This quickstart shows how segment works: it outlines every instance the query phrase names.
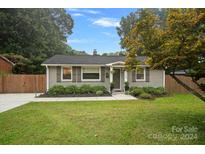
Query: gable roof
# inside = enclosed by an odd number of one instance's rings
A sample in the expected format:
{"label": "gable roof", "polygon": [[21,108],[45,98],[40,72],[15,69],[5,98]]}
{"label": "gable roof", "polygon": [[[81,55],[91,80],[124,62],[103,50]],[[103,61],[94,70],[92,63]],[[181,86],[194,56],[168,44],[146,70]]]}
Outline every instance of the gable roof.
{"label": "gable roof", "polygon": [[[56,55],[46,60],[42,63],[42,65],[57,64],[92,64],[103,65],[107,64],[121,61],[125,61],[125,56],[106,56],[82,55],[76,55],[72,56],[64,55]],[[145,56],[137,56],[136,59],[140,61],[143,65],[146,58]]]}
{"label": "gable roof", "polygon": [[1,55],[0,54],[0,58],[4,60],[14,66],[15,64],[5,57]]}

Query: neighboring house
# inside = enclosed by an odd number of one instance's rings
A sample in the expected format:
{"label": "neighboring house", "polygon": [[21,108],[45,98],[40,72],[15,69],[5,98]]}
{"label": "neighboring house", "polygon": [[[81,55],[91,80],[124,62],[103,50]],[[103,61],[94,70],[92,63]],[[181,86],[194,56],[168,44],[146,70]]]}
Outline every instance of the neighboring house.
{"label": "neighboring house", "polygon": [[51,87],[55,85],[80,85],[85,84],[98,85],[102,85],[106,87],[109,92],[111,82],[115,83],[114,84],[114,90],[124,91],[124,82],[129,82],[130,87],[133,86],[137,86],[141,87],[144,86],[161,87],[165,87],[165,70],[151,70],[148,65],[144,64],[146,57],[142,56],[138,56],[137,58],[141,63],[139,66],[143,69],[138,69],[138,71],[131,71],[127,72],[124,68],[124,64],[125,58],[124,56],[94,56],[90,55],[74,56],[56,55],[43,62],[42,66],[46,66],[47,84],[47,91]]}
{"label": "neighboring house", "polygon": [[0,55],[0,73],[12,73],[13,66],[16,65],[14,63],[9,60],[5,57]]}

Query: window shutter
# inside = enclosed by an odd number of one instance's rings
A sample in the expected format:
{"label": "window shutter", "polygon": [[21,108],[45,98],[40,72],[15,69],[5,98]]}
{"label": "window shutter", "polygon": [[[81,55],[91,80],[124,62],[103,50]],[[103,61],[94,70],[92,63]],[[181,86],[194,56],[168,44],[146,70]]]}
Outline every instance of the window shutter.
{"label": "window shutter", "polygon": [[73,66],[72,69],[72,81],[75,82],[76,80],[76,66]]}
{"label": "window shutter", "polygon": [[77,73],[76,74],[77,78],[77,82],[81,82],[81,67],[79,66],[76,67],[76,71]]}
{"label": "window shutter", "polygon": [[101,67],[101,81],[104,82],[105,80],[105,67]]}
{"label": "window shutter", "polygon": [[61,66],[57,66],[57,82],[61,82]]}
{"label": "window shutter", "polygon": [[150,80],[150,70],[147,66],[145,69],[147,70],[145,70],[146,72],[146,82],[149,82]]}
{"label": "window shutter", "polygon": [[73,66],[72,69],[72,82],[80,82],[81,80],[81,67],[79,66]]}
{"label": "window shutter", "polygon": [[136,75],[134,70],[132,70],[132,82],[136,82]]}

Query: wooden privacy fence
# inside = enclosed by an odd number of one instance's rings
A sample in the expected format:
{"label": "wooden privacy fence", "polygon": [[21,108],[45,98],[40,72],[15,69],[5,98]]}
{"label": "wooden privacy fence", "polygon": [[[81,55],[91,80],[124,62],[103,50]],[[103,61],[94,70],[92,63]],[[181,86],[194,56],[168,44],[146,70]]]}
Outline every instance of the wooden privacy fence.
{"label": "wooden privacy fence", "polygon": [[15,75],[11,74],[13,75],[4,75],[0,76],[0,93],[28,93],[41,92],[45,92],[46,88],[46,76],[44,75]]}
{"label": "wooden privacy fence", "polygon": [[[167,92],[172,93],[189,93],[186,89],[175,81],[170,75],[166,75],[165,85]],[[177,75],[177,77],[189,86],[194,89],[200,93],[203,93],[192,80],[191,77],[189,77],[182,75]],[[205,84],[205,78],[201,79],[197,82],[199,83],[201,83]]]}
{"label": "wooden privacy fence", "polygon": [[[41,92],[45,92],[46,88],[46,75],[16,75],[10,74],[12,75],[6,75],[0,76],[0,93],[30,93]],[[165,84],[166,86],[166,90],[170,93],[188,93],[188,91],[176,82],[171,76],[167,75],[166,76]],[[177,76],[177,77],[188,85],[201,93],[203,93],[191,80],[191,78],[186,76],[180,75]],[[205,78],[199,81],[199,83],[204,83],[205,85]]]}

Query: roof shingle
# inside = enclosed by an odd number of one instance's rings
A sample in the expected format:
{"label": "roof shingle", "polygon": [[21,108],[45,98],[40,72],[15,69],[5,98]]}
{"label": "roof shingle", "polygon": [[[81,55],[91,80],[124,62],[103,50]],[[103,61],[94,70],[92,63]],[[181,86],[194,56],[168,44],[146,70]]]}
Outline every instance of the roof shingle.
{"label": "roof shingle", "polygon": [[[107,64],[119,61],[125,61],[125,56],[102,56],[84,55],[76,55],[72,56],[64,55],[56,55],[52,57],[43,62],[42,64]],[[143,65],[146,58],[145,56],[138,56],[137,55],[136,59],[142,62]]]}

